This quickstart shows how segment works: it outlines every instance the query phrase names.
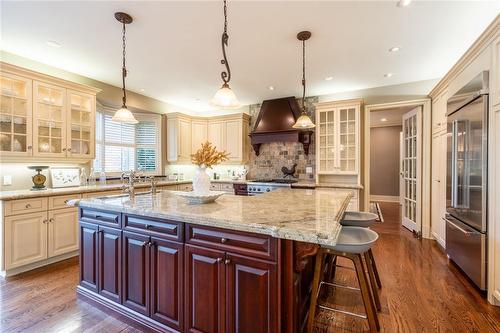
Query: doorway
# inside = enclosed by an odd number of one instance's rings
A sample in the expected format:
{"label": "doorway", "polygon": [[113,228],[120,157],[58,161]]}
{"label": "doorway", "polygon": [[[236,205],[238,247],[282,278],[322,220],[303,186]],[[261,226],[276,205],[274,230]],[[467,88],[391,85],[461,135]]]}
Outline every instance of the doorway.
{"label": "doorway", "polygon": [[[418,236],[430,237],[430,222],[423,217],[429,215],[428,209],[429,205],[424,203],[430,196],[428,182],[422,181],[430,176],[430,159],[427,155],[430,151],[430,140],[426,139],[424,133],[430,130],[430,100],[425,100],[373,105],[365,106],[364,161],[364,206],[369,210],[375,203],[392,202],[400,205],[400,224],[414,233]],[[423,149],[424,145],[428,145],[428,149]]]}

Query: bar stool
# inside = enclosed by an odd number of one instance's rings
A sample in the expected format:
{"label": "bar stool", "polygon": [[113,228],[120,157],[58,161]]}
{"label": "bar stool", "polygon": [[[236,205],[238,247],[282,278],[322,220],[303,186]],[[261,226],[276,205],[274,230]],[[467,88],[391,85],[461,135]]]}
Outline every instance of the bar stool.
{"label": "bar stool", "polygon": [[[331,247],[327,246],[322,246],[316,255],[316,259],[311,298],[308,321],[308,333],[313,333],[316,305],[322,309],[333,311],[362,318],[367,319],[371,332],[376,332],[380,330],[380,326],[373,301],[371,288],[366,275],[363,262],[362,257],[372,246],[378,238],[378,234],[367,228],[346,226],[342,228],[336,245]],[[321,288],[324,285],[345,288],[352,290],[356,290],[361,292],[366,315],[346,311],[325,306],[316,304]],[[351,260],[354,265],[359,285],[359,288],[357,288],[336,283],[323,281],[322,277],[324,269],[326,255],[333,255],[336,257],[343,257]]]}
{"label": "bar stool", "polygon": [[[368,212],[348,211],[344,214],[343,220],[339,223],[343,226],[352,226],[368,228],[376,222],[378,215],[373,213]],[[367,252],[366,257],[367,263],[369,262],[372,264],[368,266],[371,267],[376,283],[379,289],[382,288],[381,280],[380,279],[374,256],[371,249]]]}

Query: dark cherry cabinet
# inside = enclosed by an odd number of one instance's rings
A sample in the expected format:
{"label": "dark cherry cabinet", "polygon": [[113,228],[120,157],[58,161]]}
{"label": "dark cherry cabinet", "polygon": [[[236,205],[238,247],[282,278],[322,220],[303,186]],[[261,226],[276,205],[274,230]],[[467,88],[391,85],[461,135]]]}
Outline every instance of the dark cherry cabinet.
{"label": "dark cherry cabinet", "polygon": [[183,286],[184,270],[184,251],[183,244],[164,240],[152,236],[151,241],[150,268],[150,296],[151,302],[150,317],[159,322],[175,329],[181,331],[183,326],[184,312]]}
{"label": "dark cherry cabinet", "polygon": [[221,333],[225,331],[224,319],[225,311],[224,305],[225,285],[225,263],[224,265],[225,252],[191,245],[185,245],[186,260],[185,261],[185,285],[186,295],[185,300],[186,332]]}
{"label": "dark cherry cabinet", "polygon": [[137,312],[145,315],[149,315],[149,299],[150,269],[149,265],[150,249],[150,237],[144,235],[123,231],[123,247],[122,251],[123,261],[122,282],[123,286],[122,289],[123,305]]}
{"label": "dark cherry cabinet", "polygon": [[261,260],[234,254],[226,253],[226,305],[227,327],[226,332],[231,333],[254,333],[252,332],[271,333],[278,332],[278,299],[277,268],[276,264]]}
{"label": "dark cherry cabinet", "polygon": [[100,226],[98,232],[98,277],[99,275],[98,291],[102,296],[119,303],[121,302],[121,242],[122,238],[121,234],[121,230],[107,227]]}
{"label": "dark cherry cabinet", "polygon": [[80,222],[80,230],[79,234],[80,248],[80,284],[87,289],[98,293],[98,226],[90,223]]}

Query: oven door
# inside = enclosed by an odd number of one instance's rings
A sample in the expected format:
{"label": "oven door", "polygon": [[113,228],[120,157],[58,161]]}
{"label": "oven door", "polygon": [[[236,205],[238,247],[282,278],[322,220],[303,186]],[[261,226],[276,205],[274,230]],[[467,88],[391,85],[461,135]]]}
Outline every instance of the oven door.
{"label": "oven door", "polygon": [[446,251],[450,259],[457,264],[470,279],[482,290],[486,290],[486,245],[487,239],[485,233],[481,233],[447,214],[445,219],[446,223]]}

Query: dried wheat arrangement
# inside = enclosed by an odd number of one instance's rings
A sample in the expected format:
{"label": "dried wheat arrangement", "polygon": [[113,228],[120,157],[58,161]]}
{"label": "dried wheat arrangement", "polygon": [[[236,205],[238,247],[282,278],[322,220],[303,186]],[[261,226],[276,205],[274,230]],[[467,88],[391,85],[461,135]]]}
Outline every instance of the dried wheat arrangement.
{"label": "dried wheat arrangement", "polygon": [[210,168],[215,165],[217,165],[227,160],[228,160],[229,153],[225,151],[220,152],[216,150],[216,147],[212,145],[209,141],[205,141],[207,142],[201,144],[201,148],[196,151],[196,153],[191,155],[191,159],[192,163],[201,167],[205,167]]}

